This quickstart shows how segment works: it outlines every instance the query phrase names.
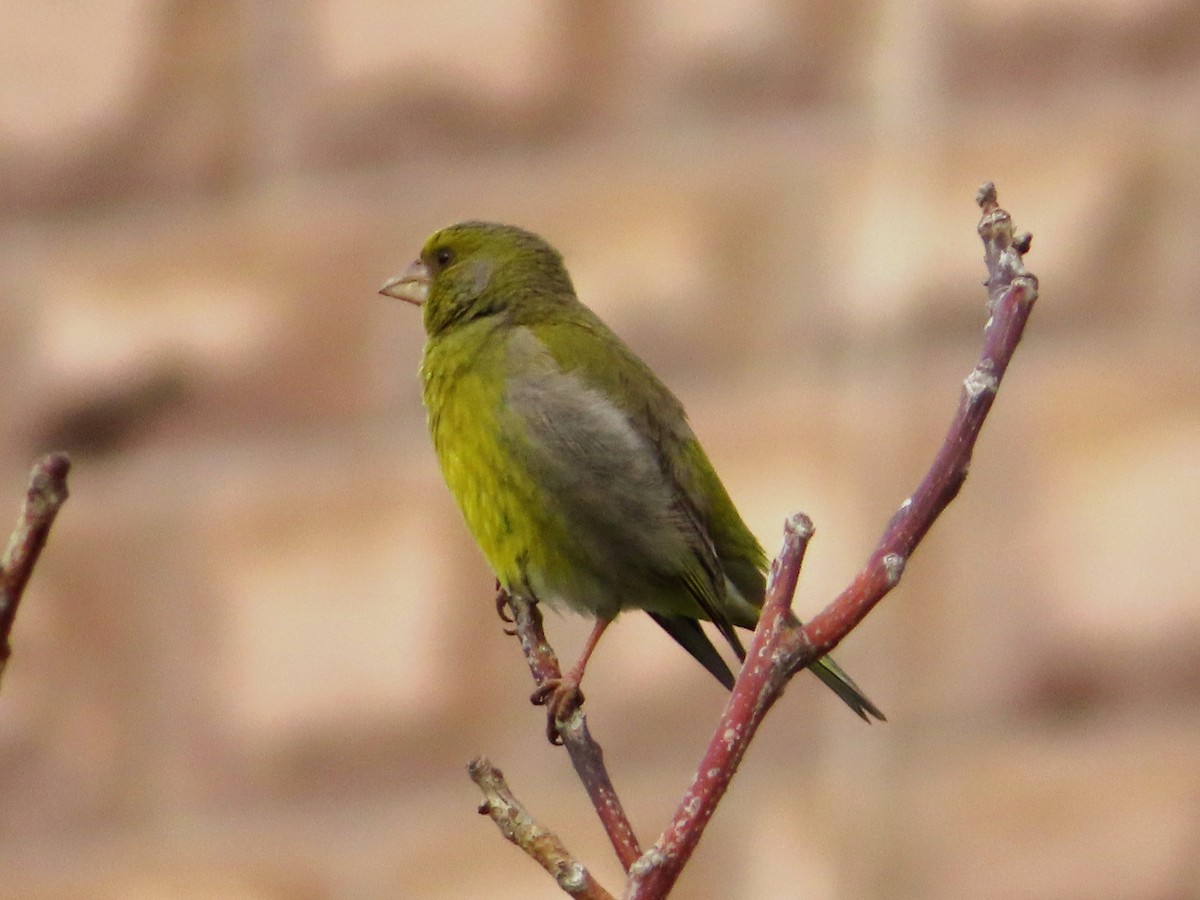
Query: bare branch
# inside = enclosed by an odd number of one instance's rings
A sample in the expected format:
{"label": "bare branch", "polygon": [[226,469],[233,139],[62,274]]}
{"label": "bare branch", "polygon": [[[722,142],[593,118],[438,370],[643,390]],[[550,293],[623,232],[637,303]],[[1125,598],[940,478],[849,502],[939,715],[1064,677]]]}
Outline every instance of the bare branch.
{"label": "bare branch", "polygon": [[684,794],[673,819],[653,847],[631,868],[627,900],[666,897],[699,841],[705,827],[727,789],[751,741],[768,710],[779,697],[790,677],[779,654],[779,645],[792,618],[791,605],[806,548],[813,533],[812,521],[800,512],[786,520],[783,548],[772,564],[765,602],[743,667],[690,787]]}
{"label": "bare branch", "polygon": [[[604,763],[602,750],[589,733],[585,714],[577,707],[568,720],[555,722],[560,738],[610,840],[622,867],[626,870],[643,854]],[[510,596],[508,601],[513,613],[514,627],[535,682],[539,687],[548,680],[560,678],[561,672],[556,655],[546,640],[541,613],[534,602],[518,596]]]}
{"label": "bare branch", "polygon": [[685,793],[671,824],[647,854],[632,867],[627,900],[659,900],[666,897],[683,869],[764,716],[791,677],[831,651],[899,581],[908,558],[940,514],[956,496],[965,479],[974,445],[1037,296],[1037,281],[1024,267],[1020,257],[1030,246],[1029,235],[1013,236],[1011,218],[996,206],[995,187],[989,183],[982,187],[977,199],[984,212],[979,226],[989,273],[989,316],[980,360],[965,381],[959,407],[944,442],[926,476],[890,522],[877,549],[852,584],[812,621],[802,627],[789,613],[804,550],[813,528],[808,518],[798,514],[786,524],[784,549],[773,564],[768,596],[746,662],[691,786]]}
{"label": "bare branch", "polygon": [[614,900],[613,896],[599,885],[583,865],[572,856],[557,836],[537,823],[512,793],[504,779],[502,772],[487,759],[482,757],[472,760],[468,767],[469,775],[482,791],[484,798],[479,807],[480,814],[490,816],[505,837],[541,865],[555,880],[565,893],[583,900]]}
{"label": "bare branch", "polygon": [[32,470],[26,498],[16,525],[0,563],[0,679],[11,654],[9,639],[22,596],[59,509],[68,497],[66,477],[70,468],[70,459],[63,453],[51,453],[37,462]]}
{"label": "bare branch", "polygon": [[785,643],[791,671],[797,671],[830,652],[898,582],[912,552],[944,509],[956,497],[967,475],[974,446],[1038,295],[1038,280],[1025,269],[1021,255],[1030,248],[1031,238],[1027,233],[1014,236],[1011,216],[997,206],[995,186],[989,182],[982,186],[976,198],[983,212],[978,228],[985,250],[989,312],[980,359],[963,384],[958,410],[942,445],[925,477],[889,522],[882,539],[863,570],[834,601]]}

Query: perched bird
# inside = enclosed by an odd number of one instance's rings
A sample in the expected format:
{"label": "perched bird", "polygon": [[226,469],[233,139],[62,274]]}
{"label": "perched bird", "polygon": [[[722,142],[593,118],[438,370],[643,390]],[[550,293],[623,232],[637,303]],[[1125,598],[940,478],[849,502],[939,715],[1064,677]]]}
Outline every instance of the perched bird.
{"label": "perched bird", "polygon": [[[468,220],[433,233],[405,273],[388,281],[379,293],[421,305],[427,338],[420,370],[428,424],[443,475],[471,532],[504,590],[595,617],[597,622],[577,665],[560,681],[535,692],[534,701],[547,703],[552,721],[583,700],[578,685],[589,657],[606,626],[624,609],[643,609],[728,689],[734,676],[699,624],[710,620],[742,660],[745,654],[735,627],[753,629],[764,601],[766,556],[737,511],[687,421],[682,404],[642,361],[577,296],[560,254],[541,237],[513,226]],[[885,717],[828,656],[810,669],[861,717]]]}

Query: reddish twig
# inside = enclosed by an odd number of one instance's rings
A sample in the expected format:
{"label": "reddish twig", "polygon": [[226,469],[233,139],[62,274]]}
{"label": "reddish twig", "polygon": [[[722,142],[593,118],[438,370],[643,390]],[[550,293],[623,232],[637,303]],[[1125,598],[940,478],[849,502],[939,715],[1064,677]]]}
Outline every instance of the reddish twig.
{"label": "reddish twig", "polygon": [[537,823],[514,796],[505,781],[502,772],[487,759],[482,757],[472,760],[468,767],[468,772],[485,796],[479,807],[480,814],[490,816],[507,839],[520,848],[548,871],[565,893],[583,900],[614,900],[611,894],[599,885],[583,865],[572,856],[557,836]]}
{"label": "reddish twig", "polygon": [[1024,267],[1021,257],[1031,245],[1028,234],[1014,236],[1010,215],[997,207],[994,184],[986,183],[976,198],[984,213],[979,224],[988,270],[989,316],[980,361],[965,381],[959,408],[943,444],[926,476],[893,518],[865,568],[833,602],[804,627],[793,626],[786,619],[811,523],[799,516],[788,522],[783,552],[773,565],[770,591],[745,665],[693,783],[685,794],[671,824],[652,849],[632,868],[627,900],[656,900],[667,896],[691,854],[766,711],[778,697],[788,679],[833,649],[899,581],[908,558],[942,511],[955,498],[965,479],[974,445],[1037,296],[1037,280]]}
{"label": "reddish twig", "polygon": [[944,509],[956,497],[966,478],[975,443],[1038,295],[1038,280],[1024,268],[1022,255],[1029,250],[1031,238],[1027,232],[1015,236],[1010,215],[998,207],[995,186],[988,181],[979,191],[977,201],[984,212],[977,229],[983,242],[988,273],[988,317],[980,360],[964,382],[958,410],[932,465],[912,495],[901,504],[864,569],[838,597],[789,640],[786,649],[794,672],[830,652],[898,582],[912,552]]}
{"label": "reddish twig", "polygon": [[771,706],[781,695],[790,676],[778,647],[787,633],[791,604],[806,548],[813,533],[812,521],[800,512],[786,521],[783,549],[773,562],[765,602],[744,665],[691,784],[685,793],[669,826],[651,849],[631,868],[627,899],[665,897],[697,845],[705,827],[727,789],[753,737]]}
{"label": "reddish twig", "polygon": [[9,639],[22,596],[58,511],[68,496],[66,479],[70,466],[70,459],[64,453],[51,453],[37,462],[32,470],[26,498],[16,525],[0,563],[0,679],[11,653]]}
{"label": "reddish twig", "polygon": [[[577,707],[568,720],[556,722],[557,731],[573,765],[584,786],[622,866],[626,870],[643,854],[604,764],[602,750],[589,733],[585,714]],[[513,624],[535,682],[539,686],[549,680],[562,678],[557,657],[545,638],[542,617],[536,603],[522,597],[510,596],[508,601],[513,614]]]}

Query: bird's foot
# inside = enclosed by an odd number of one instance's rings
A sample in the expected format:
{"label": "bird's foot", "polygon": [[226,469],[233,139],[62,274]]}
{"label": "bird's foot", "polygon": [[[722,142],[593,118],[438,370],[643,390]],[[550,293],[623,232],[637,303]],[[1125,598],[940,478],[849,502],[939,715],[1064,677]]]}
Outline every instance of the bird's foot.
{"label": "bird's foot", "polygon": [[574,712],[579,709],[584,701],[584,696],[579,685],[579,679],[569,676],[561,678],[552,678],[545,681],[534,691],[530,698],[532,704],[547,707],[547,737],[552,745],[560,745],[562,741],[559,732],[557,722],[567,721]]}
{"label": "bird's foot", "polygon": [[[511,625],[515,620],[513,616],[510,612],[511,608],[509,592],[502,588],[498,580],[496,585],[497,593],[495,599],[495,608],[500,619],[507,625]],[[503,627],[504,633],[510,636],[515,636],[516,632],[515,628],[509,627]]]}

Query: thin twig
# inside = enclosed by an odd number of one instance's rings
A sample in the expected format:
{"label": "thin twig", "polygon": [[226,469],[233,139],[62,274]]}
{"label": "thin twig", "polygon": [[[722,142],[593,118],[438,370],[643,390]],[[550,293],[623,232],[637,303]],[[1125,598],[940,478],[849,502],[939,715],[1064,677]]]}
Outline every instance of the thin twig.
{"label": "thin twig", "polygon": [[600,885],[580,862],[574,858],[555,834],[537,823],[512,793],[499,769],[484,757],[478,757],[468,765],[468,773],[483,792],[484,798],[479,807],[479,812],[492,818],[504,836],[541,865],[567,894],[583,900],[614,900],[613,896]]}
{"label": "thin twig", "polygon": [[775,702],[787,680],[834,648],[898,582],[909,557],[936,519],[957,494],[965,479],[974,445],[1037,296],[1037,280],[1024,267],[1021,257],[1030,247],[1028,234],[1014,236],[1010,216],[997,207],[994,184],[986,183],[976,198],[984,213],[979,225],[988,270],[989,316],[980,360],[964,383],[960,405],[943,444],[917,489],[891,520],[880,543],[859,575],[832,603],[805,626],[792,625],[784,616],[790,605],[807,536],[802,537],[804,519],[789,520],[783,551],[772,567],[772,581],[748,659],[695,778],[681,802],[672,823],[652,848],[632,869],[626,900],[659,900],[667,896],[687,862],[767,709]]}
{"label": "thin twig", "polygon": [[[585,714],[578,707],[568,720],[556,722],[558,733],[573,765],[584,786],[622,866],[626,871],[643,854],[605,766],[601,748],[589,733]],[[546,680],[561,678],[561,672],[556,655],[546,640],[541,614],[534,602],[518,596],[509,596],[509,604],[513,613],[514,627],[535,682],[540,687]]]}
{"label": "thin twig", "polygon": [[25,501],[0,564],[0,679],[11,654],[10,635],[24,591],[58,511],[68,496],[66,477],[70,468],[70,459],[63,453],[52,453],[39,460],[33,467]]}
{"label": "thin twig", "polygon": [[1031,238],[1027,233],[1015,235],[1010,215],[998,207],[994,184],[989,182],[982,186],[976,198],[983,212],[978,228],[985,250],[989,313],[980,360],[963,383],[958,410],[932,465],[912,495],[901,504],[864,569],[834,601],[785,642],[791,669],[797,671],[830,652],[897,583],[914,549],[944,509],[956,497],[967,476],[975,443],[1038,295],[1038,280],[1024,268],[1022,255],[1029,250]]}
{"label": "thin twig", "polygon": [[789,677],[777,649],[791,618],[790,610],[803,558],[814,527],[808,516],[798,512],[785,522],[784,547],[773,562],[764,605],[743,667],[691,785],[685,793],[672,820],[653,847],[631,869],[626,898],[665,897],[697,845],[705,827],[730,784],[752,738],[771,706],[781,695]]}

